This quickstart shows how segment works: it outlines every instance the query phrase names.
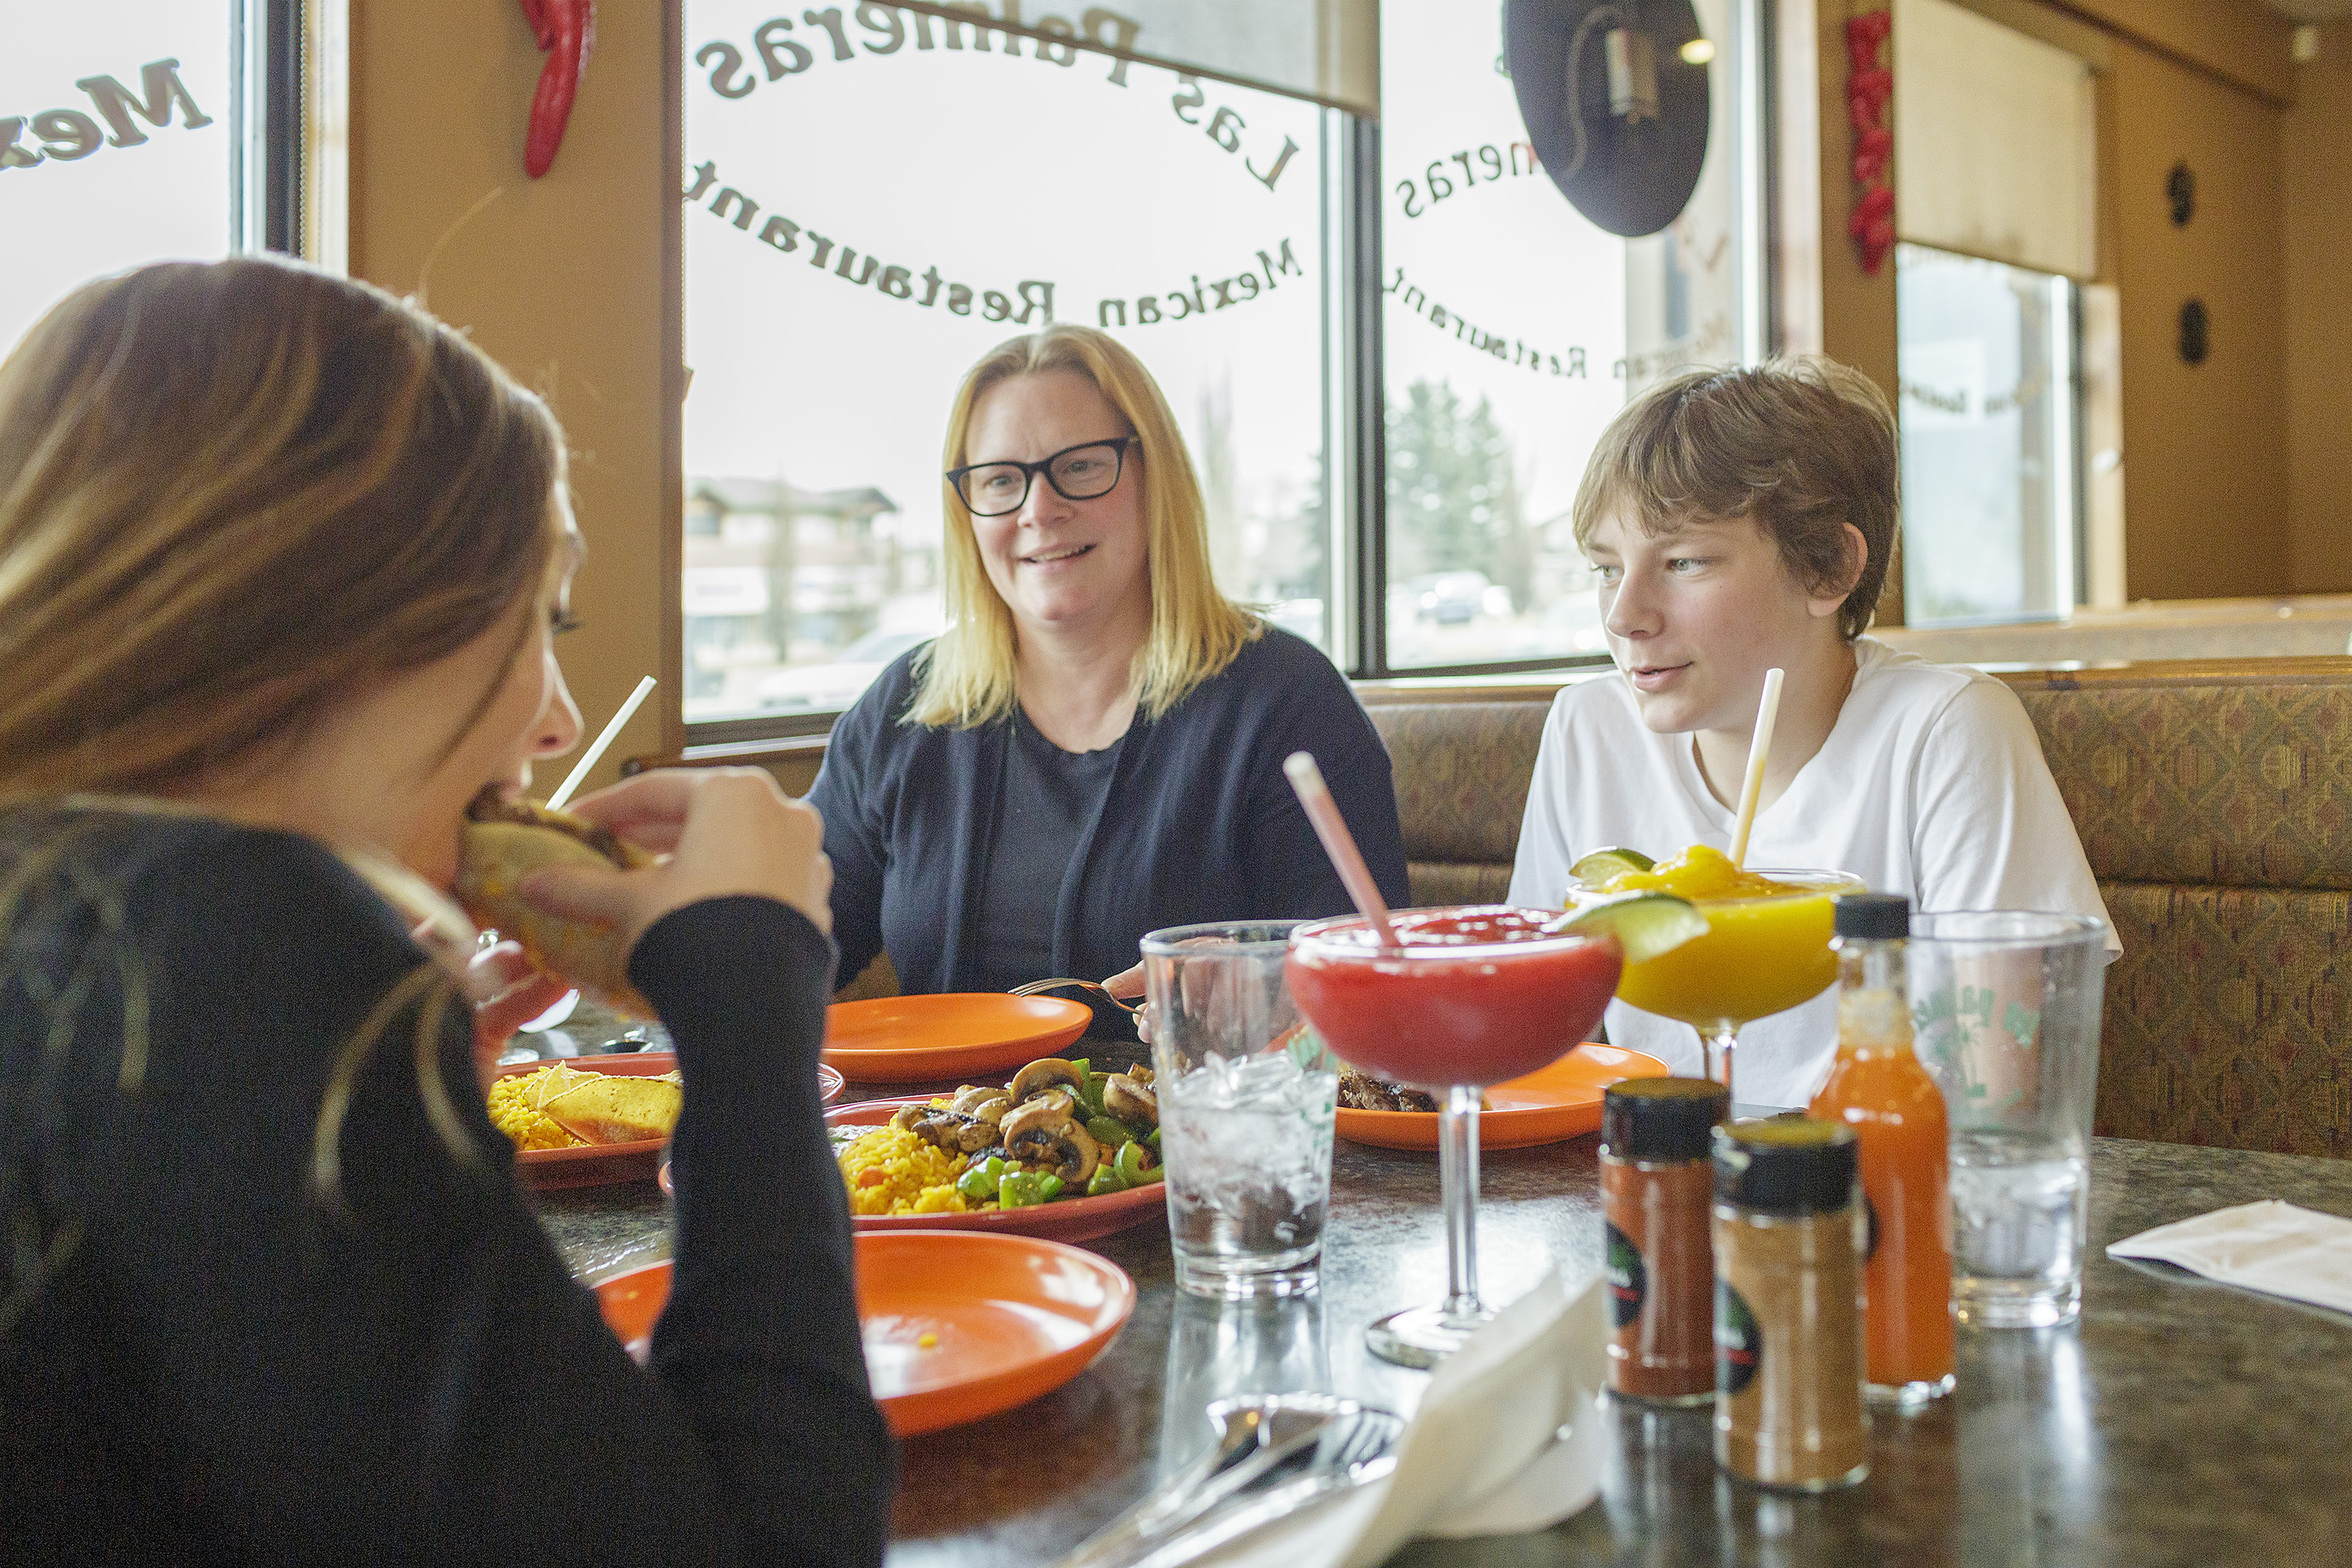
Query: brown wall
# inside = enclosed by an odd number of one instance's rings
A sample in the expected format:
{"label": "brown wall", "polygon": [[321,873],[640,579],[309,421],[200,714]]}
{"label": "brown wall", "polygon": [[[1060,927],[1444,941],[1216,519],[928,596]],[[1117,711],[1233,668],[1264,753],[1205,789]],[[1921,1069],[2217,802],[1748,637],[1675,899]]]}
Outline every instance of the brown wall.
{"label": "brown wall", "polygon": [[[2116,279],[2119,290],[2127,594],[2134,599],[2282,595],[2294,589],[2287,490],[2282,110],[2249,93],[2137,45],[2118,40],[2114,68]],[[2180,310],[2191,297],[2203,300],[2210,321],[2209,358],[2192,366],[2179,355]],[[2196,213],[2185,227],[2172,225],[2165,184],[2175,163],[2186,163],[2195,176]]]}
{"label": "brown wall", "polygon": [[2295,102],[2284,118],[2286,386],[2294,587],[2306,593],[2352,591],[2352,386],[2347,386],[2347,368],[2352,366],[2352,23],[2324,29],[2321,59],[2296,68]]}
{"label": "brown wall", "polygon": [[[609,782],[621,756],[677,749],[681,655],[676,607],[680,523],[664,404],[677,395],[675,326],[663,304],[676,212],[665,118],[663,6],[609,3],[597,7],[597,37],[560,155],[546,178],[532,182],[520,166],[526,123],[541,59],[519,6],[476,0],[352,0],[351,271],[398,293],[414,293],[549,399],[569,433],[575,510],[590,548],[572,601],[584,626],[561,645],[564,666],[592,737],[646,673],[664,683],[617,741],[592,783]],[[542,790],[570,771],[566,762],[542,773]]]}

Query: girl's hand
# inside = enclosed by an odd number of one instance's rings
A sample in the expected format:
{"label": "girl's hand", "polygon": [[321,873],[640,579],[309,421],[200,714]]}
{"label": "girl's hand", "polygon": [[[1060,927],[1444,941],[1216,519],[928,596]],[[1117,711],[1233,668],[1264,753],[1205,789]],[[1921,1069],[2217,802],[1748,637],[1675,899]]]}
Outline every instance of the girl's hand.
{"label": "girl's hand", "polygon": [[[1113,996],[1123,1000],[1143,995],[1147,990],[1143,964],[1139,962],[1129,969],[1108,977],[1100,984]],[[1152,1043],[1151,1009],[1148,1002],[1133,1016],[1139,1039],[1145,1044]]]}
{"label": "girl's hand", "polygon": [[541,868],[523,879],[519,890],[527,902],[561,917],[605,922],[615,930],[625,951],[661,917],[692,903],[733,895],[764,896],[784,902],[829,934],[831,867],[822,848],[823,824],[815,810],[785,796],[769,773],[759,768],[666,769],[638,775],[572,803],[569,809],[661,856],[656,866],[636,869],[561,867]]}

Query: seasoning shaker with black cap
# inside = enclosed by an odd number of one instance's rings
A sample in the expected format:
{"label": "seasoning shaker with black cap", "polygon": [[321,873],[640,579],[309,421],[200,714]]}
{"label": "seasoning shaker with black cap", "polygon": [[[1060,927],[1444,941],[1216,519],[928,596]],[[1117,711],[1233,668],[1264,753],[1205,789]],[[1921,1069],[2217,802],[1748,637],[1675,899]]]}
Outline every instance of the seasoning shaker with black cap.
{"label": "seasoning shaker with black cap", "polygon": [[1734,1122],[1714,1133],[1717,1388],[1714,1450],[1718,1463],[1733,1476],[1769,1487],[1813,1493],[1859,1482],[1869,1469],[1860,1308],[1860,1232],[1855,1137],[1848,1128],[1800,1115]]}
{"label": "seasoning shaker with black cap", "polygon": [[1604,1091],[1600,1163],[1604,1198],[1606,1268],[1612,1302],[1613,1332],[1609,1345],[1608,1386],[1619,1396],[1664,1405],[1704,1404],[1714,1397],[1716,1379],[1713,1337],[1714,1280],[1711,1232],[1712,1133],[1728,1114],[1728,1089],[1704,1079],[1649,1078],[1621,1081]]}

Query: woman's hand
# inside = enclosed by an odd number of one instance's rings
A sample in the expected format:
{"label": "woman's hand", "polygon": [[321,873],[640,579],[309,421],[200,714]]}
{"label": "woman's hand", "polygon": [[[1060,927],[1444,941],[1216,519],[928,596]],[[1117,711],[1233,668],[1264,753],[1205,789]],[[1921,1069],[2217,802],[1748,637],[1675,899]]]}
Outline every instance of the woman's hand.
{"label": "woman's hand", "polygon": [[[1143,964],[1139,962],[1135,965],[1108,978],[1101,983],[1105,990],[1113,996],[1123,1000],[1143,995],[1147,990]],[[1143,1044],[1152,1043],[1151,1009],[1148,1002],[1132,1016],[1139,1038]]]}
{"label": "woman's hand", "polygon": [[759,768],[667,769],[639,775],[574,802],[568,809],[662,857],[655,866],[630,871],[578,867],[548,867],[525,877],[518,889],[527,902],[562,917],[610,923],[627,949],[661,917],[694,902],[736,895],[767,896],[787,904],[829,934],[831,866],[822,848],[824,825],[815,810],[785,796],[769,773]]}

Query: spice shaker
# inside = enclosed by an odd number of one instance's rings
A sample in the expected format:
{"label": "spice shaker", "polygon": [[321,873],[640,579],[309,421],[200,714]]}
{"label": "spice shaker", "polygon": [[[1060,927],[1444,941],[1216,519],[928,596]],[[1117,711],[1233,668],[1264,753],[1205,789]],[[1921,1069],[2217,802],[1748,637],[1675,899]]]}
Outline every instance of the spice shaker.
{"label": "spice shaker", "polygon": [[1605,1089],[1600,1160],[1604,1197],[1606,1267],[1613,1310],[1613,1332],[1608,1347],[1608,1386],[1620,1396],[1654,1404],[1689,1405],[1711,1401],[1717,1385],[1713,1333],[1715,1285],[1711,1232],[1713,1131],[1729,1113],[1727,1088],[1703,1079],[1651,1078],[1625,1080]]}
{"label": "spice shaker", "polygon": [[1868,1473],[1859,1292],[1861,1251],[1855,1134],[1843,1125],[1790,1115],[1733,1123],[1714,1133],[1717,1386],[1715,1450],[1718,1464],[1736,1476],[1769,1487],[1819,1492],[1859,1481]]}

